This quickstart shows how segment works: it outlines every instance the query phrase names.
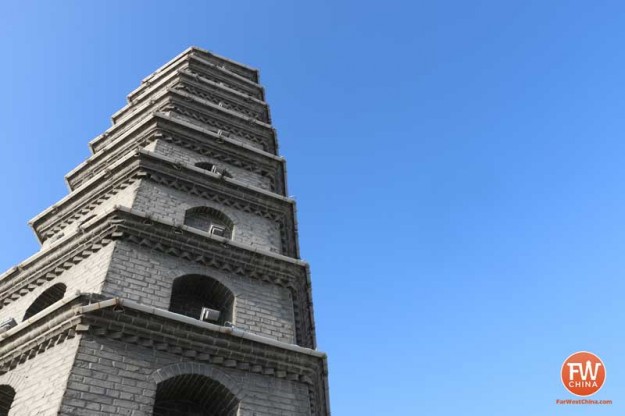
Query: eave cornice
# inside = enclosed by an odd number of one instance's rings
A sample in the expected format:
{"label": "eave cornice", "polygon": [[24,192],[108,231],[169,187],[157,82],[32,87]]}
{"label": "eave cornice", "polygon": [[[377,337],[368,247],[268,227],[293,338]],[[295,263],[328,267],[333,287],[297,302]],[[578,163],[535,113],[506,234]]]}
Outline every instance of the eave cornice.
{"label": "eave cornice", "polygon": [[52,347],[78,335],[87,334],[94,337],[102,337],[180,356],[193,361],[304,383],[308,386],[311,397],[311,414],[326,415],[328,410],[327,381],[328,371],[326,354],[317,351],[269,339],[235,328],[227,328],[199,321],[164,310],[146,306],[120,298],[106,299],[96,294],[76,294],[53,305],[4,334],[0,335],[0,374],[3,374]]}
{"label": "eave cornice", "polygon": [[230,136],[234,139],[243,142],[249,141],[256,144],[259,149],[275,155],[278,147],[275,129],[270,125],[259,121],[252,117],[248,117],[182,91],[172,88],[168,88],[155,94],[153,99],[139,105],[138,109],[120,122],[112,126],[102,134],[91,141],[89,145],[94,153],[98,151],[118,137],[124,134],[149,113],[158,111],[166,113],[171,112],[188,117],[216,130],[222,131],[222,136]]}
{"label": "eave cornice", "polygon": [[222,68],[239,75],[248,78],[254,82],[259,83],[260,77],[258,68],[245,64],[241,63],[215,53],[203,48],[192,46],[186,50],[191,51],[209,61],[214,58]]}
{"label": "eave cornice", "polygon": [[141,148],[138,152],[129,154],[84,184],[66,197],[31,220],[30,223],[39,239],[43,241],[53,236],[82,217],[115,194],[139,179],[147,179],[224,205],[269,219],[278,223],[281,228],[282,249],[288,255],[298,257],[297,247],[295,243],[294,200],[263,189],[251,186],[239,181],[189,165],[179,163],[174,160]]}
{"label": "eave cornice", "polygon": [[144,89],[141,94],[133,97],[132,101],[110,117],[114,125],[129,117],[140,107],[166,89],[176,86],[179,88],[183,87],[196,96],[223,106],[227,109],[238,113],[245,117],[252,117],[266,123],[270,123],[269,108],[265,102],[226,87],[200,74],[193,73],[187,68],[180,68]]}
{"label": "eave cornice", "polygon": [[293,297],[297,344],[315,348],[314,325],[309,267],[303,261],[258,249],[185,226],[161,220],[155,220],[145,213],[116,205],[112,210],[81,225],[80,230],[55,242],[50,246],[0,277],[0,308],[10,303],[45,283],[52,280],[114,240],[128,242],[229,273],[266,282],[287,288]]}
{"label": "eave cornice", "polygon": [[[259,99],[264,100],[264,87],[258,83],[258,70],[254,69],[256,79],[254,80],[240,74],[225,62],[234,62],[220,57],[221,62],[214,62],[212,58],[218,56],[209,52],[195,48],[190,48],[173,59],[142,80],[140,86],[126,96],[130,102],[152,85],[160,82],[173,72],[192,63],[196,65],[197,67],[211,73],[227,84],[234,84],[243,88],[244,92]],[[235,63],[237,65],[241,66],[241,64]]]}
{"label": "eave cornice", "polygon": [[0,275],[0,309],[59,276],[93,254],[98,252],[121,235],[115,232],[116,225],[105,217],[97,221],[92,221],[73,233],[55,242],[6,272]]}
{"label": "eave cornice", "polygon": [[130,129],[86,160],[66,175],[66,181],[72,191],[99,172],[107,167],[112,160],[117,160],[126,154],[146,146],[156,139],[161,139],[224,162],[270,178],[275,185],[275,191],[283,195],[285,194],[284,178],[285,162],[284,158],[263,151],[243,143],[230,139],[189,122],[158,112],[149,113]]}

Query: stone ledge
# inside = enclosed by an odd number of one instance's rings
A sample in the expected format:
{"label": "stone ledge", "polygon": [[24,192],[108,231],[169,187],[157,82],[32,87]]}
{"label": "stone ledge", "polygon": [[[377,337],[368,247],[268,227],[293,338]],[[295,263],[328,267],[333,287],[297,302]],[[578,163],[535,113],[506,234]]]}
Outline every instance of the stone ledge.
{"label": "stone ledge", "polygon": [[268,104],[262,101],[253,98],[241,93],[225,88],[220,84],[200,74],[193,73],[187,68],[179,68],[143,90],[141,94],[134,96],[132,101],[111,116],[111,120],[113,124],[119,123],[136,111],[139,106],[153,98],[157,94],[168,88],[179,88],[184,86],[188,88],[195,88],[197,97],[212,99],[225,104],[230,104],[230,109],[249,117],[255,117],[259,120],[269,124],[271,123]]}
{"label": "stone ledge", "polygon": [[214,201],[277,222],[280,227],[282,251],[286,255],[298,257],[295,233],[294,200],[244,183],[235,179],[228,178],[185,164],[181,164],[170,158],[142,149],[127,155],[85,183],[79,188],[31,220],[30,224],[40,241],[45,241],[82,217],[116,193],[138,179],[146,179]]}
{"label": "stone ledge", "polygon": [[285,194],[283,175],[285,162],[283,158],[262,151],[222,136],[193,124],[157,112],[147,114],[143,119],[122,135],[94,154],[66,175],[66,180],[70,190],[74,190],[91,177],[98,171],[98,166],[108,162],[112,154],[119,157],[147,145],[158,137],[196,152],[201,155],[207,155],[244,169],[270,178],[279,194]]}
{"label": "stone ledge", "polygon": [[0,338],[0,374],[5,374],[19,365],[69,338],[81,336],[103,337],[181,356],[193,362],[205,363],[221,367],[259,374],[269,377],[282,378],[307,384],[311,398],[311,414],[327,415],[329,410],[327,382],[328,372],[326,355],[321,352],[269,339],[234,328],[226,328],[196,320],[161,309],[146,306],[120,298],[106,298],[96,294],[78,294],[60,301],[38,314],[37,319],[22,323]]}
{"label": "stone ledge", "polygon": [[197,230],[168,222],[151,219],[144,213],[118,206],[106,213],[84,223],[81,230],[59,240],[7,273],[0,277],[0,308],[27,294],[39,286],[54,279],[112,241],[125,241],[233,274],[259,280],[286,288],[291,291],[293,301],[297,344],[315,348],[314,324],[310,278],[308,264],[303,261],[257,249]]}
{"label": "stone ledge", "polygon": [[223,131],[223,136],[230,136],[232,140],[247,144],[263,152],[276,155],[278,147],[275,129],[270,125],[258,121],[251,117],[247,117],[235,112],[185,92],[165,87],[163,91],[155,92],[154,98],[138,106],[136,111],[132,113],[122,121],[110,127],[103,133],[91,141],[89,145],[93,153],[98,152],[107,145],[130,130],[145,117],[153,112],[172,113],[182,116],[193,117],[196,125],[201,128]]}
{"label": "stone ledge", "polygon": [[[194,58],[205,62],[210,66],[218,69],[234,79],[238,79],[253,86],[262,87],[259,83],[259,70],[242,64],[220,56],[201,48],[195,47],[190,47],[160,67],[155,71],[140,81],[143,84],[151,83],[163,75],[173,70],[179,65],[184,62]],[[141,91],[141,87],[139,87],[127,95],[130,97],[134,96]],[[237,72],[241,70],[252,76],[247,77]],[[221,62],[210,62],[214,58]],[[223,64],[234,64],[234,67],[225,65]]]}

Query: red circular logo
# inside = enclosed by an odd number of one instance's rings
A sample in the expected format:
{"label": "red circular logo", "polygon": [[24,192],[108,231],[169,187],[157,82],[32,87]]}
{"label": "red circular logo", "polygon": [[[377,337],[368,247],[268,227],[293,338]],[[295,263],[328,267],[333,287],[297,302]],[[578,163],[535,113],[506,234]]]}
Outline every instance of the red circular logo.
{"label": "red circular logo", "polygon": [[601,389],[605,381],[606,375],[606,369],[601,359],[593,353],[582,351],[573,354],[566,359],[563,364],[561,370],[561,376],[562,382],[567,390],[573,394],[579,396],[589,396],[594,394]]}

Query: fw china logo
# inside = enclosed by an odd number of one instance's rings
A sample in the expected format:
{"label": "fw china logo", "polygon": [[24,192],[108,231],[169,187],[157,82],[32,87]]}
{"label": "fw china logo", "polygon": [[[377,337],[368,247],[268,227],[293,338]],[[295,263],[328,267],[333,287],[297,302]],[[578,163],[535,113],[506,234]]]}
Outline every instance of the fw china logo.
{"label": "fw china logo", "polygon": [[563,364],[561,370],[561,380],[566,389],[571,393],[578,396],[590,396],[598,392],[604,384],[606,376],[606,371],[605,366],[599,357],[589,352],[581,351],[573,354],[566,359]]}

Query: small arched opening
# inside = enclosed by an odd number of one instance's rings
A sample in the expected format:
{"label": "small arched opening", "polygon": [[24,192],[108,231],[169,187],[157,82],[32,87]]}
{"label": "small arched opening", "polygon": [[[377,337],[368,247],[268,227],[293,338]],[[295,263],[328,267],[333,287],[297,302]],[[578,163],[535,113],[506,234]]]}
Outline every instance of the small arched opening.
{"label": "small arched opening", "polygon": [[216,172],[217,169],[215,165],[211,163],[207,162],[198,162],[200,163],[196,163],[195,166],[201,169],[213,172]]}
{"label": "small arched opening", "polygon": [[239,402],[236,396],[220,383],[206,376],[197,374],[186,374],[173,377],[158,384],[154,407],[153,416],[236,416],[238,412]]}
{"label": "small arched opening", "polygon": [[66,289],[66,285],[60,283],[52,286],[46,290],[41,294],[35,300],[28,308],[25,313],[23,320],[26,320],[48,307],[54,303],[60,300],[64,297]]}
{"label": "small arched opening", "polygon": [[12,387],[8,385],[0,385],[0,416],[8,416],[16,393]]}
{"label": "small arched opening", "polygon": [[[230,290],[218,281],[210,277],[202,275],[185,275],[174,280],[169,310],[173,312],[193,318],[223,325],[227,322],[232,322],[233,309],[234,303],[234,296]],[[207,312],[206,309],[218,312]]]}
{"label": "small arched opening", "polygon": [[231,239],[234,227],[233,222],[223,213],[213,208],[207,207],[197,207],[186,210],[184,224],[190,227],[195,228],[210,233],[211,235],[215,235],[226,238]]}
{"label": "small arched opening", "polygon": [[217,166],[211,163],[207,162],[200,162],[195,164],[195,166],[201,169],[214,173],[223,175],[224,177],[231,178],[233,177],[231,173],[225,169],[217,167]]}

